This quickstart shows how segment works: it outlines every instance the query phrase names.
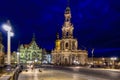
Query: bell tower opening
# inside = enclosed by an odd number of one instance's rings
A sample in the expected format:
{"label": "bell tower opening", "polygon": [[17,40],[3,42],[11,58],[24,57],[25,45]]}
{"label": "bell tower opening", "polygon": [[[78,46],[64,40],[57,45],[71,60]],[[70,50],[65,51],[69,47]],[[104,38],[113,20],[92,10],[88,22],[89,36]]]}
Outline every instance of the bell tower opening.
{"label": "bell tower opening", "polygon": [[66,35],[67,36],[70,34],[67,32]]}
{"label": "bell tower opening", "polygon": [[68,47],[68,43],[66,43],[66,49],[68,49],[69,45]]}

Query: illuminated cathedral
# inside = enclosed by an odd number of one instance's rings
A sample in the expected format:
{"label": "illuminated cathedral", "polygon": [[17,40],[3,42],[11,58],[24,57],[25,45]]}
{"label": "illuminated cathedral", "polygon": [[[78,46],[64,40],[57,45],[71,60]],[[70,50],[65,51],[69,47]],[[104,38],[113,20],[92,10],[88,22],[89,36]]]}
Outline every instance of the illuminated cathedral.
{"label": "illuminated cathedral", "polygon": [[56,49],[52,50],[52,63],[55,65],[85,65],[87,63],[88,53],[86,50],[83,50],[79,49],[78,51],[78,43],[77,39],[74,38],[73,33],[74,28],[72,23],[71,22],[71,12],[70,7],[67,7],[64,14],[65,18],[64,25],[63,23],[62,30],[62,37],[63,38],[59,39],[59,34],[57,34],[57,40],[55,42],[55,48]]}

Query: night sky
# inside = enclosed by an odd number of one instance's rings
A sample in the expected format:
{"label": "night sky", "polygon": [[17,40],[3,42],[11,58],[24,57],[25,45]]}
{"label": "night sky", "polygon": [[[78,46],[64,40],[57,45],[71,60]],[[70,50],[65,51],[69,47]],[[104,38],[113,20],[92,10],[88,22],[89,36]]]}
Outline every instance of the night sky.
{"label": "night sky", "polygon": [[[61,38],[61,29],[64,22],[64,12],[67,6],[67,0],[0,0],[0,26],[4,23],[9,19],[11,22],[12,27],[15,34],[15,35],[12,39],[12,51],[16,51],[18,46],[19,40],[21,44],[27,44],[31,42],[33,33],[35,33],[36,41],[41,48],[46,48],[44,49],[50,50],[54,49],[56,37],[56,33],[59,32]],[[72,15],[72,19],[71,21],[73,24],[75,29],[74,30],[74,37],[78,39],[79,47],[79,49],[87,49],[89,53],[89,56],[91,56],[91,51],[93,47],[95,49],[94,54],[94,56],[99,57],[111,57],[113,56],[120,57],[120,0],[70,0],[70,6]],[[2,32],[3,36],[3,43],[7,48],[7,39],[7,33],[3,30],[1,26],[0,27],[0,31]]]}

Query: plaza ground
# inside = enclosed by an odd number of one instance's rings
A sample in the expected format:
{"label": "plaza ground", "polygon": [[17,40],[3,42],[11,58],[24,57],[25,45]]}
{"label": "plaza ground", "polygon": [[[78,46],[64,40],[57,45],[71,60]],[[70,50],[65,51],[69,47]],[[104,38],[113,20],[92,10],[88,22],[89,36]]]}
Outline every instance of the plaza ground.
{"label": "plaza ground", "polygon": [[33,69],[28,69],[27,73],[26,71],[23,71],[19,76],[18,80],[109,80],[107,79],[99,78],[86,75],[80,74],[81,73],[76,73],[72,72],[74,73],[67,71],[62,70],[58,70],[48,69],[42,68],[41,71],[43,72],[39,72],[39,69],[35,69],[31,70]]}

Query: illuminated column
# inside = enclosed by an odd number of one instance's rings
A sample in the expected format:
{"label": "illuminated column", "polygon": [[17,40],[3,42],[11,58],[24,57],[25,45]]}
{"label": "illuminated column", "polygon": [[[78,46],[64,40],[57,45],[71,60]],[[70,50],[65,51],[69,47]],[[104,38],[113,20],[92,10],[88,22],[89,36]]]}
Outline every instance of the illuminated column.
{"label": "illuminated column", "polygon": [[94,49],[92,49],[92,61],[94,67]]}
{"label": "illuminated column", "polygon": [[8,20],[6,24],[3,24],[3,28],[6,32],[7,30],[7,65],[11,65],[11,43],[10,45],[11,41],[10,40],[11,36],[15,35],[11,32],[12,30],[9,20]]}
{"label": "illuminated column", "polygon": [[10,41],[11,43],[10,38],[10,31],[8,31],[7,34],[8,35],[7,42],[8,45],[7,50],[8,50],[7,53],[8,65],[11,65],[11,48]]}

